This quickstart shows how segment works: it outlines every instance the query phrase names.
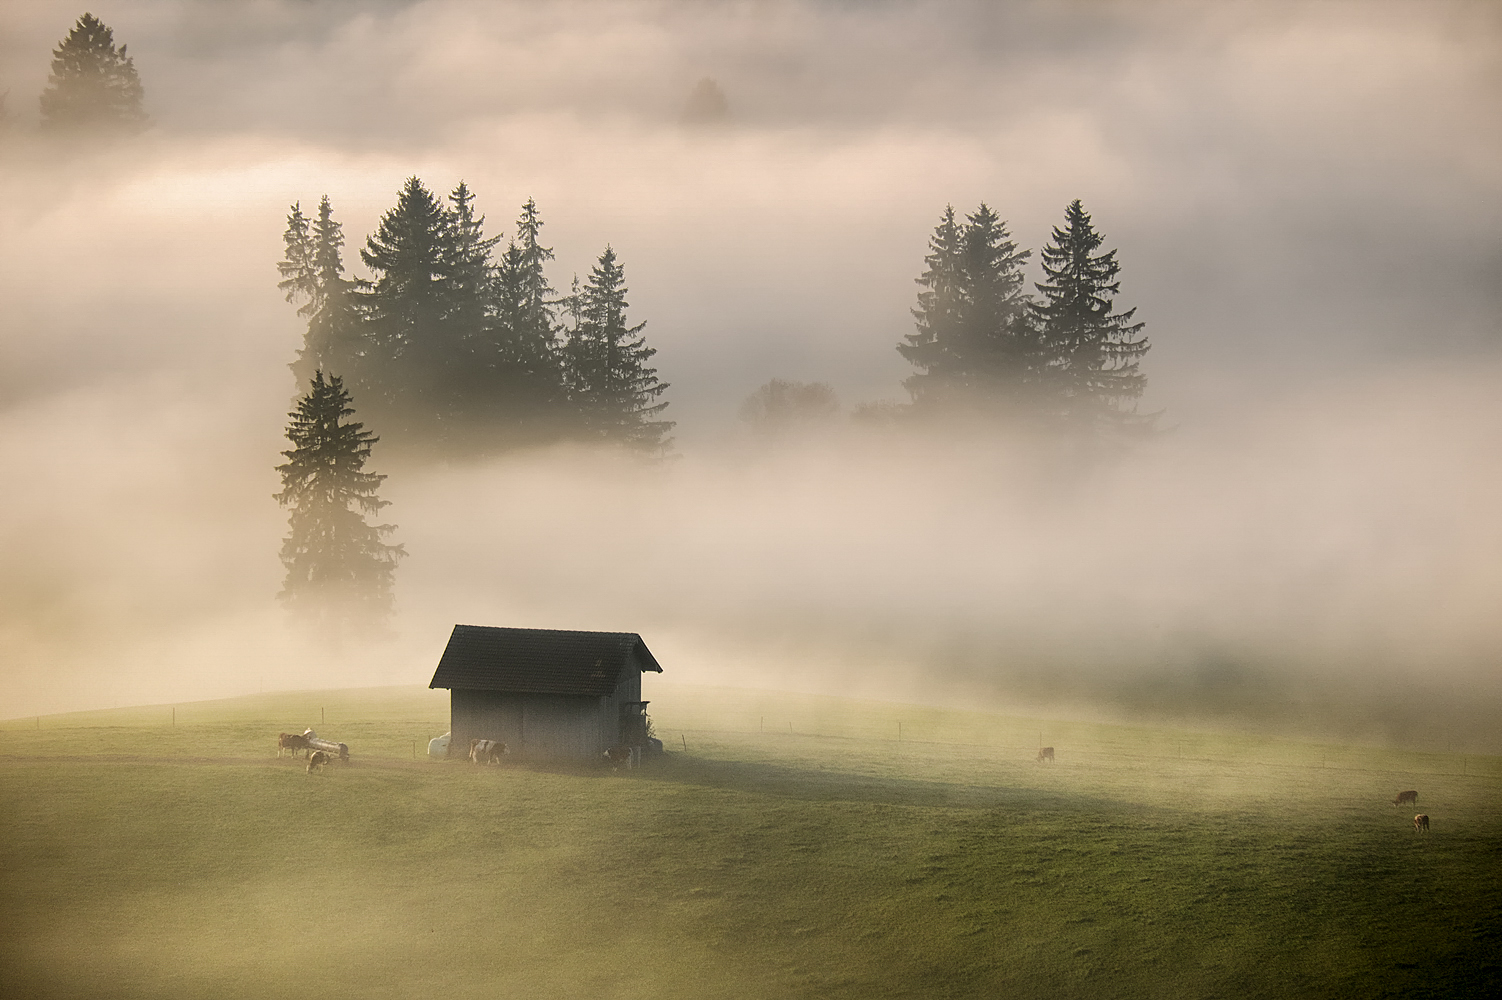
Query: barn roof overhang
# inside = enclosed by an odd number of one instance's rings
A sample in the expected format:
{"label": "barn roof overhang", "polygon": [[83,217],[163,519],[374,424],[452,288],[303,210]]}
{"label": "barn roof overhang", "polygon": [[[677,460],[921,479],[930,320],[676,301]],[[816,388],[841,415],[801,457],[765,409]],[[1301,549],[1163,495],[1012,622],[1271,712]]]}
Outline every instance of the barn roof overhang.
{"label": "barn roof overhang", "polygon": [[613,694],[626,670],[663,672],[639,634],[455,625],[429,687],[456,690],[481,690],[520,693],[596,696]]}

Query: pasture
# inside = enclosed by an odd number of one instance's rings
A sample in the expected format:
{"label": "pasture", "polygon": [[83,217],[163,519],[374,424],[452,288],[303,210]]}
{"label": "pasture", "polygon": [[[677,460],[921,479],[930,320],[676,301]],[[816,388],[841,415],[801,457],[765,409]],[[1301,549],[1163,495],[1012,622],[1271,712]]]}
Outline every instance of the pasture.
{"label": "pasture", "polygon": [[[1,995],[21,997],[362,997],[530,998],[1217,997],[1490,997],[1502,995],[1502,759],[1157,728],[1059,722],[870,702],[675,685],[652,679],[652,713],[671,754],[638,772],[426,761],[425,741],[447,729],[447,693],[415,688],[288,694],[9,721],[0,726]],[[301,761],[275,757],[276,733],[309,727],[350,745],[353,763],[309,776]],[[1411,787],[1434,829],[1422,836],[1390,799]],[[1039,741],[1057,748],[1056,764],[1035,762]]]}

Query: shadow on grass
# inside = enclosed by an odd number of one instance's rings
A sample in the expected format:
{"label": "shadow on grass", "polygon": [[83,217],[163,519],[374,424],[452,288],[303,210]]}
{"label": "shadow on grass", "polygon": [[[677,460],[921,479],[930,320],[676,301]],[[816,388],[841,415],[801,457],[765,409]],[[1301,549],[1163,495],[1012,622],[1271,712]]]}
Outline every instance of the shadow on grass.
{"label": "shadow on grass", "polygon": [[758,761],[711,760],[672,752],[647,760],[641,768],[613,775],[605,770],[604,776],[632,780],[673,783],[774,796],[801,801],[841,802],[980,810],[1001,808],[1061,811],[1085,811],[1121,808],[1122,803],[1083,793],[1056,792],[1002,784],[989,785],[895,777],[881,777],[828,767],[802,767]]}

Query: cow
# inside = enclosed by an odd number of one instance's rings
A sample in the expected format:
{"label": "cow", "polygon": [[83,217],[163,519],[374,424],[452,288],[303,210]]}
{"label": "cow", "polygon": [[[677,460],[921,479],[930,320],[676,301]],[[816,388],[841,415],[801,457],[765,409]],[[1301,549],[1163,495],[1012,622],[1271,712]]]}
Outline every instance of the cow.
{"label": "cow", "polygon": [[506,743],[487,739],[472,739],[469,754],[471,761],[477,764],[499,764],[502,756],[510,752]]}
{"label": "cow", "polygon": [[316,769],[320,769],[332,758],[330,754],[321,750],[310,752],[308,757],[307,772],[311,773]]}
{"label": "cow", "polygon": [[281,757],[283,749],[287,751],[293,756],[300,750],[306,751],[310,749],[310,745],[305,737],[297,734],[280,733],[278,739],[278,750],[277,755]]}
{"label": "cow", "polygon": [[1053,747],[1043,747],[1038,752],[1036,760],[1039,762],[1049,761],[1047,762],[1055,762],[1055,755]]}
{"label": "cow", "polygon": [[1406,790],[1399,792],[1393,802],[1395,807],[1405,804],[1416,804],[1417,794],[1417,790]]}
{"label": "cow", "polygon": [[1426,814],[1419,814],[1414,817],[1414,824],[1415,832],[1429,832],[1430,826],[1429,816]]}
{"label": "cow", "polygon": [[631,769],[638,765],[640,760],[640,748],[623,745],[615,745],[604,751],[602,756],[610,762],[613,770],[618,770],[622,767]]}

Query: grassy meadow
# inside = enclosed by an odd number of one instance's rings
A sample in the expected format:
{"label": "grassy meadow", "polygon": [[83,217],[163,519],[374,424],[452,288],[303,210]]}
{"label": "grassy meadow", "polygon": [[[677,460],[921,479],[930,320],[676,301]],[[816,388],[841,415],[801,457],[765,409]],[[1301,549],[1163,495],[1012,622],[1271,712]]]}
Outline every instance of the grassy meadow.
{"label": "grassy meadow", "polygon": [[[297,693],[7,721],[0,728],[1,995],[9,997],[353,997],[550,998],[1197,997],[1494,997],[1502,995],[1502,759],[1170,729],[1061,722],[872,702],[673,685],[648,677],[646,697],[670,753],[637,772],[427,761],[425,741],[447,729],[447,693],[414,688]],[[274,752],[276,733],[308,727],[351,746],[352,762],[314,775]],[[1434,829],[1421,837],[1391,797],[1414,787]],[[1033,760],[1040,739],[1058,751],[1053,766]]]}

